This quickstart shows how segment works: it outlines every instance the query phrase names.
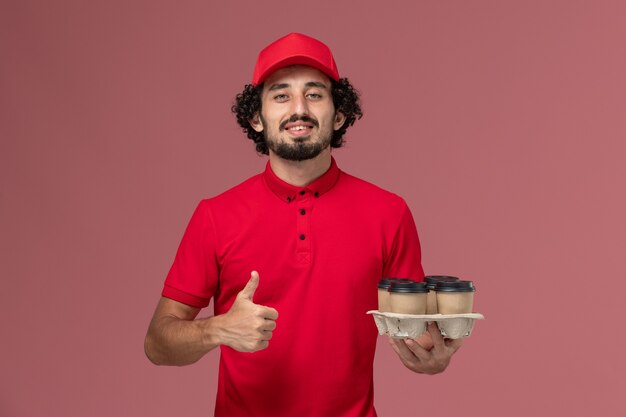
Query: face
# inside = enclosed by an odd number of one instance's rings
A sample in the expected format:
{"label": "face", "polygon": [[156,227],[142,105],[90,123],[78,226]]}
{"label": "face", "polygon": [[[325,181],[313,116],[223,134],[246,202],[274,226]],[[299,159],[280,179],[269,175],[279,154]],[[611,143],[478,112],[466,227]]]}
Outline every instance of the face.
{"label": "face", "polygon": [[257,132],[263,131],[269,150],[281,158],[294,161],[301,161],[314,158],[329,147],[333,132],[341,127],[345,119],[343,114],[335,111],[332,98],[330,79],[322,72],[310,67],[297,65],[284,68],[275,72],[265,81],[261,98],[261,113],[250,122]]}

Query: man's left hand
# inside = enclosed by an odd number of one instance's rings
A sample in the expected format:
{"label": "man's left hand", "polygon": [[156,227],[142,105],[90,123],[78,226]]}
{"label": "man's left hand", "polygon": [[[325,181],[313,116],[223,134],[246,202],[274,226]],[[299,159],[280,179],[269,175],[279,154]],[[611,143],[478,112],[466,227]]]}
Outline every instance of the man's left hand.
{"label": "man's left hand", "polygon": [[433,345],[431,349],[427,349],[419,345],[416,340],[410,339],[397,339],[389,338],[391,346],[398,355],[405,366],[411,370],[418,373],[433,374],[441,373],[447,368],[452,356],[462,346],[462,339],[444,339],[436,323],[431,321],[428,326],[428,332],[432,340]]}

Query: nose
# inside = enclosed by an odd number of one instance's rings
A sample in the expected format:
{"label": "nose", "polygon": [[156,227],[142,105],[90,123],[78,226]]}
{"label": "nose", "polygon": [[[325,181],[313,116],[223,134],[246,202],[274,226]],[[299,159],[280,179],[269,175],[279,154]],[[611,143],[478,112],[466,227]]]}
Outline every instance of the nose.
{"label": "nose", "polygon": [[292,101],[293,108],[292,109],[293,114],[306,115],[308,115],[308,103],[305,96],[303,95],[296,95]]}

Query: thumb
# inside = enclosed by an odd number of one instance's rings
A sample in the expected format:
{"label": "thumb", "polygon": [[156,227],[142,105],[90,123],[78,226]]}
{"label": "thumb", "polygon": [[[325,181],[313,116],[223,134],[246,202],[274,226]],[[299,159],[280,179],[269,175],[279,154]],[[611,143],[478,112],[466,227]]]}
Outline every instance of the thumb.
{"label": "thumb", "polygon": [[240,293],[239,292],[240,297],[247,299],[252,300],[259,283],[259,275],[257,271],[252,271],[250,279]]}

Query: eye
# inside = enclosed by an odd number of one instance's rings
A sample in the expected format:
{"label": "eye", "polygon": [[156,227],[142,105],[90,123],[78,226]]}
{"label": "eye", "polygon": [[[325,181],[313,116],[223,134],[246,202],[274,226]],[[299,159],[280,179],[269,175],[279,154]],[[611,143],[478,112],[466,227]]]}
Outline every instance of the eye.
{"label": "eye", "polygon": [[286,101],[288,98],[287,94],[278,94],[273,97],[275,101],[282,102]]}
{"label": "eye", "polygon": [[322,98],[322,95],[318,93],[308,93],[307,96],[308,97],[314,100],[318,100]]}

